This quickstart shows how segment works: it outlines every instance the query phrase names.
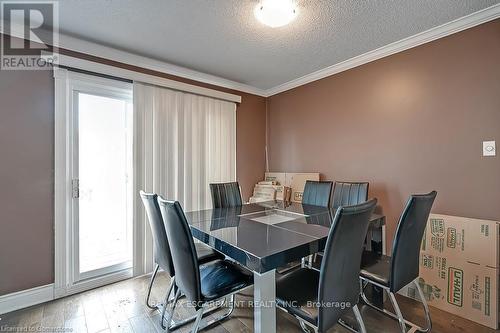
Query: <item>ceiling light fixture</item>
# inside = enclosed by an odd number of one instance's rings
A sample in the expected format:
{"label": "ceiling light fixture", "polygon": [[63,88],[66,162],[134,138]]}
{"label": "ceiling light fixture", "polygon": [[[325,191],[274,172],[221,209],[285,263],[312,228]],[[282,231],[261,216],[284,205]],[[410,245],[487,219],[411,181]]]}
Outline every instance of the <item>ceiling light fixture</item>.
{"label": "ceiling light fixture", "polygon": [[291,22],[297,15],[297,7],[294,0],[263,0],[255,7],[254,13],[257,19],[264,24],[269,26],[273,28],[283,26]]}

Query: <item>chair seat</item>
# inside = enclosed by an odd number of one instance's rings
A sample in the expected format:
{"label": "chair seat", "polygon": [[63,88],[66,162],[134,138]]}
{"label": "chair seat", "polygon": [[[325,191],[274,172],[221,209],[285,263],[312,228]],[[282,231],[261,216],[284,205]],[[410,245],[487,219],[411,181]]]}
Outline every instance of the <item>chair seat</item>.
{"label": "chair seat", "polygon": [[202,243],[195,243],[195,246],[198,260],[199,264],[203,264],[217,259],[224,259],[224,256],[218,252],[214,250],[208,246]]}
{"label": "chair seat", "polygon": [[387,256],[383,255],[370,251],[364,251],[362,258],[360,276],[374,282],[386,287],[390,287],[390,266],[391,258]]}
{"label": "chair seat", "polygon": [[218,299],[233,292],[251,285],[253,284],[253,276],[238,266],[228,261],[222,260],[217,260],[200,266],[200,271],[201,291],[204,301],[209,301]]}
{"label": "chair seat", "polygon": [[290,314],[295,315],[309,322],[314,325],[317,325],[318,313],[317,303],[318,297],[319,275],[318,271],[306,268],[301,268],[276,278],[276,299],[277,305],[288,311]]}

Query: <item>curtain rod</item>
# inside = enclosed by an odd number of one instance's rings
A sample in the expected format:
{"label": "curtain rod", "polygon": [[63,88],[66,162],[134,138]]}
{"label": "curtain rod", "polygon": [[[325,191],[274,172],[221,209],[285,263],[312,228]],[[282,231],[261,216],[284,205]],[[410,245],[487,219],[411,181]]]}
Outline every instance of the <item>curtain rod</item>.
{"label": "curtain rod", "polygon": [[66,70],[83,74],[91,75],[104,78],[109,79],[120,81],[128,83],[132,83],[135,81],[128,79],[124,78],[105,74],[100,73],[82,69],[76,68],[71,67],[62,65],[58,65],[59,68],[68,69]]}
{"label": "curtain rod", "polygon": [[91,61],[60,54],[58,54],[59,66],[78,71],[82,71],[99,74],[99,76],[116,78],[122,81],[131,82],[139,82],[164,87],[175,90],[213,98],[236,103],[241,103],[241,96],[220,91],[214,89],[206,88],[194,85],[143,73]]}

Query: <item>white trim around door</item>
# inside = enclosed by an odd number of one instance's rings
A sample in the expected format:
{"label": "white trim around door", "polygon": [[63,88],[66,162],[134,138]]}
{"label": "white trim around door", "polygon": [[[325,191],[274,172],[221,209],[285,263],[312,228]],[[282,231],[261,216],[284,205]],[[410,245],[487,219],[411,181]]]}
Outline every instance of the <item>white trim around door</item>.
{"label": "white trim around door", "polygon": [[80,89],[87,91],[94,91],[99,94],[105,93],[116,95],[123,95],[125,89],[130,91],[130,99],[132,99],[132,83],[124,82],[73,72],[60,68],[54,68],[55,90],[55,268],[54,297],[57,298],[128,278],[144,274],[144,259],[142,247],[142,232],[137,232],[141,227],[134,223],[133,241],[134,245],[133,256],[133,268],[127,268],[112,272],[104,271],[102,276],[79,274],[75,268],[79,265],[75,261],[75,246],[78,246],[78,241],[74,235],[74,210],[79,208],[73,202],[74,189],[73,182],[73,173],[75,166],[75,140],[73,112],[73,91]]}

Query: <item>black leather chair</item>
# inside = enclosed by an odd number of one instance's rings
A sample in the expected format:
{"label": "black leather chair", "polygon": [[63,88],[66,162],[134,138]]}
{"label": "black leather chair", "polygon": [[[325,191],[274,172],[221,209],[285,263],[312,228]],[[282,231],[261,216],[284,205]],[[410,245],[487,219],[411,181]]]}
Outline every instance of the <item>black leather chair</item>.
{"label": "black leather chair", "polygon": [[340,182],[336,181],[334,185],[333,193],[332,206],[335,209],[341,206],[354,205],[364,202],[368,200],[368,196],[369,182]]}
{"label": "black leather chair", "polygon": [[[332,181],[317,181],[307,180],[304,189],[303,193],[302,204],[305,205],[304,210],[306,210],[308,205],[325,207],[329,207],[331,194],[333,183]],[[307,258],[303,258],[301,264],[302,268],[306,265],[312,268],[312,261],[317,257],[312,255]],[[289,271],[299,266],[295,265],[282,270],[284,271],[279,271],[280,273],[284,273]]]}
{"label": "black leather chair", "polygon": [[[431,330],[432,324],[427,303],[420,287],[417,281],[419,274],[419,264],[421,243],[431,209],[437,193],[435,190],[425,195],[412,195],[409,199],[399,221],[392,248],[392,256],[390,257],[370,252],[363,253],[360,277],[363,285],[362,290],[366,287],[368,283],[379,287],[388,292],[389,297],[396,314],[380,308],[371,303],[362,291],[363,300],[372,307],[398,320],[402,333],[406,332],[406,324],[413,326],[419,331],[423,332],[427,332]],[[417,289],[424,308],[427,327],[423,328],[413,323],[406,321],[403,317],[394,294],[413,281]]]}
{"label": "black leather chair", "polygon": [[307,327],[311,327],[316,332],[325,332],[337,324],[347,325],[339,318],[352,308],[358,323],[361,333],[367,332],[357,306],[360,294],[359,275],[363,244],[369,224],[370,217],[376,205],[377,200],[373,199],[368,202],[354,206],[340,207],[336,212],[333,223],[328,236],[321,265],[320,272],[304,267],[277,278],[276,285],[277,305],[296,317],[300,322],[302,329],[308,333]]}
{"label": "black leather chair", "polygon": [[302,204],[308,205],[312,205],[325,207],[329,207],[332,188],[334,182],[328,181],[315,181],[307,180],[304,189],[302,201]]}
{"label": "black leather chair", "polygon": [[[159,269],[162,268],[171,278],[171,282],[165,298],[163,309],[165,308],[174,285],[175,276],[175,272],[173,264],[167,236],[157,199],[157,195],[153,193],[146,193],[140,190],[140,195],[145,208],[146,213],[152,233],[153,238],[154,256],[155,268],[150,281],[146,298],[146,305],[152,309],[159,309],[159,307],[150,303],[150,294]],[[204,244],[198,243],[195,246],[197,261],[202,264],[225,257]],[[162,326],[165,311],[162,311]]]}
{"label": "black leather chair", "polygon": [[227,183],[213,183],[209,185],[211,193],[213,208],[226,208],[240,206],[242,205],[242,201],[240,189],[238,182],[229,182]]}
{"label": "black leather chair", "polygon": [[[346,206],[359,204],[364,202],[368,200],[368,194],[369,182],[341,182],[335,181],[333,188],[333,193],[332,206],[335,210],[341,206]],[[317,255],[322,256],[323,252],[319,252],[313,256],[309,258],[309,267],[312,267],[312,262],[317,260]]]}
{"label": "black leather chair", "polygon": [[[177,289],[167,323],[171,320],[181,291],[197,311],[196,320],[191,331],[195,333],[200,329],[207,327],[228,317],[234,309],[234,294],[252,285],[253,281],[253,276],[243,269],[229,261],[217,260],[200,266],[197,257],[196,250],[189,225],[179,202],[164,200],[160,196],[158,200],[165,225],[171,251],[173,264],[176,273],[175,282]],[[231,296],[229,311],[220,317],[210,320],[200,327],[200,323],[204,312],[204,306],[209,302],[219,300]]]}

